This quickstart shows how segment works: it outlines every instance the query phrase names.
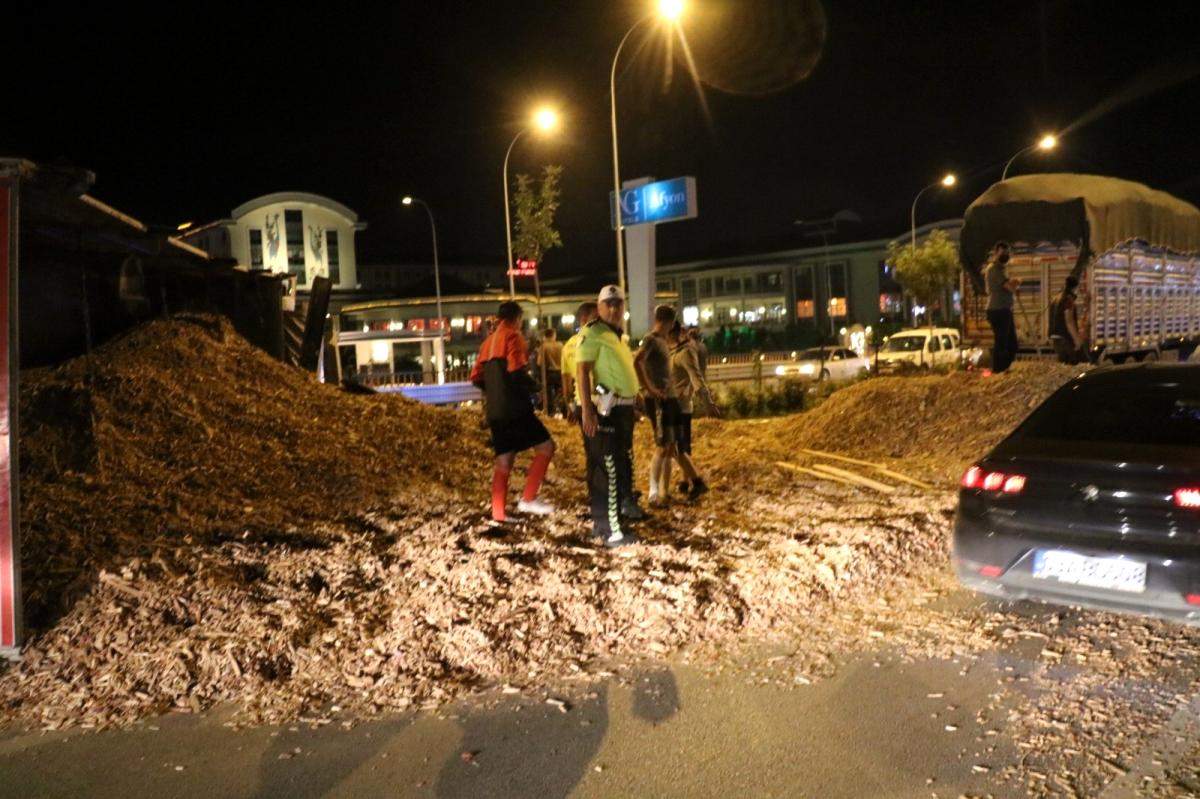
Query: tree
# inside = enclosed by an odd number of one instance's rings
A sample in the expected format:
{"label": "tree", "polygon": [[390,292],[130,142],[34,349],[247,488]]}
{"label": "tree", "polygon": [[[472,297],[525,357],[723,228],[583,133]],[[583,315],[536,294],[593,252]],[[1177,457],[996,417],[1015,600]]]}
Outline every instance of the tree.
{"label": "tree", "polygon": [[907,293],[918,303],[928,308],[927,317],[932,328],[932,309],[956,283],[961,270],[957,247],[942,229],[932,231],[915,250],[910,244],[894,242],[889,246],[888,259],[893,268],[896,279]]}
{"label": "tree", "polygon": [[513,246],[514,255],[520,259],[534,261],[540,264],[546,252],[551,249],[562,246],[562,239],[554,224],[560,196],[559,182],[563,167],[556,165],[546,165],[543,170],[541,180],[537,181],[528,175],[520,174],[516,175],[516,188],[514,202],[515,220]]}
{"label": "tree", "polygon": [[[563,245],[561,236],[555,226],[555,217],[559,204],[560,193],[559,182],[563,167],[556,165],[546,165],[539,183],[526,174],[517,174],[514,204],[516,221],[513,242],[513,253],[516,258],[533,261],[540,265],[546,251]],[[549,401],[546,360],[544,355],[538,358],[541,375],[542,410],[547,413]],[[538,323],[542,323],[540,285],[540,280],[535,272],[535,283]]]}

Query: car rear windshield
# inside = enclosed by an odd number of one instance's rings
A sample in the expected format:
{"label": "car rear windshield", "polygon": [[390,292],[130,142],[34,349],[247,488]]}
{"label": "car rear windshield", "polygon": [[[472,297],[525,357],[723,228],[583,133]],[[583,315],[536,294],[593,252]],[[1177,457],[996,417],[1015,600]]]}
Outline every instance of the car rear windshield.
{"label": "car rear windshield", "polygon": [[1022,437],[1033,439],[1172,447],[1200,447],[1200,386],[1166,381],[1153,383],[1111,382],[1090,384],[1084,381],[1053,395],[1023,424],[1019,432]]}

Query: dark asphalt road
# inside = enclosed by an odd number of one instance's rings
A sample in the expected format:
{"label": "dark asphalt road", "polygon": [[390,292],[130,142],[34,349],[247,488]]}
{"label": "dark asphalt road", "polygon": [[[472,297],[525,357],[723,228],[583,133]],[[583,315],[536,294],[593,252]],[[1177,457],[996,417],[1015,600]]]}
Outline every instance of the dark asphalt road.
{"label": "dark asphalt road", "polygon": [[[0,740],[0,796],[23,797],[330,797],[419,796],[454,797],[602,797],[625,796],[899,797],[1022,796],[1025,792],[994,783],[998,766],[1020,756],[1006,732],[1003,714],[984,711],[1006,668],[1031,666],[1041,644],[1035,641],[971,660],[911,660],[896,652],[860,656],[841,663],[834,677],[808,685],[785,686],[773,678],[766,654],[721,669],[662,663],[560,695],[570,703],[566,713],[537,696],[503,696],[442,711],[352,726],[229,729],[222,714],[167,718],[123,732],[9,735]],[[1140,778],[1136,767],[1121,783],[1134,787]],[[1151,761],[1132,752],[1130,760],[1152,770]],[[1128,795],[1120,784],[1105,795]],[[952,601],[972,602],[964,593]]]}

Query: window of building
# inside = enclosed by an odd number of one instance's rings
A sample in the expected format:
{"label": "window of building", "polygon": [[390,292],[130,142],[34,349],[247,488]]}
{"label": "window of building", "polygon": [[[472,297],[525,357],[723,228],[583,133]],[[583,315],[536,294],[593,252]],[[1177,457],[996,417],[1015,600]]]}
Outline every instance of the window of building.
{"label": "window of building", "polygon": [[250,254],[250,265],[251,269],[260,269],[264,268],[263,252],[262,229],[251,229],[249,232]]}
{"label": "window of building", "polygon": [[702,298],[708,298],[713,296],[713,282],[711,278],[701,278],[699,281],[699,296]]}
{"label": "window of building", "polygon": [[815,319],[813,271],[807,267],[802,267],[795,272],[796,295],[796,313],[797,319]]}
{"label": "window of building", "polygon": [[680,281],[680,298],[683,305],[694,304],[697,298],[696,289],[696,283],[695,279],[684,279]]}
{"label": "window of building", "polygon": [[743,277],[741,282],[743,294],[750,295],[755,293],[755,279],[753,275],[748,275]]}
{"label": "window of building", "polygon": [[285,213],[285,230],[287,250],[287,261],[288,273],[297,275],[297,284],[304,285],[308,282],[305,268],[304,235],[302,211],[287,209]]}
{"label": "window of building", "polygon": [[782,277],[780,272],[767,272],[765,273],[759,273],[756,277],[757,286],[756,289],[758,293],[771,293],[780,291],[782,283]]}
{"label": "window of building", "polygon": [[673,280],[669,279],[661,279],[656,281],[656,290],[660,292],[669,292],[673,291]]}
{"label": "window of building", "polygon": [[337,230],[326,230],[326,245],[329,273],[329,279],[336,285],[340,283],[340,257],[338,235]]}
{"label": "window of building", "polygon": [[830,294],[829,305],[829,313],[834,318],[846,317],[848,312],[847,303],[847,264],[843,263],[829,264],[828,269]]}

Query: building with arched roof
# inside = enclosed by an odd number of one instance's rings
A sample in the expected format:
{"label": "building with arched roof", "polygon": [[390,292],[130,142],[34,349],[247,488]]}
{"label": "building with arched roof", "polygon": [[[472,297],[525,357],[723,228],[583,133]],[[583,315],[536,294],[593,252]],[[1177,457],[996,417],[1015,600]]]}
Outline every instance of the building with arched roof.
{"label": "building with arched roof", "polygon": [[278,192],[253,199],[234,209],[230,217],[182,232],[181,239],[207,252],[211,257],[233,259],[238,266],[250,270],[296,275],[296,286],[302,291],[308,289],[316,276],[329,277],[335,290],[354,290],[358,287],[357,264],[355,254],[355,234],[367,227],[353,210],[327,197],[303,192]]}

